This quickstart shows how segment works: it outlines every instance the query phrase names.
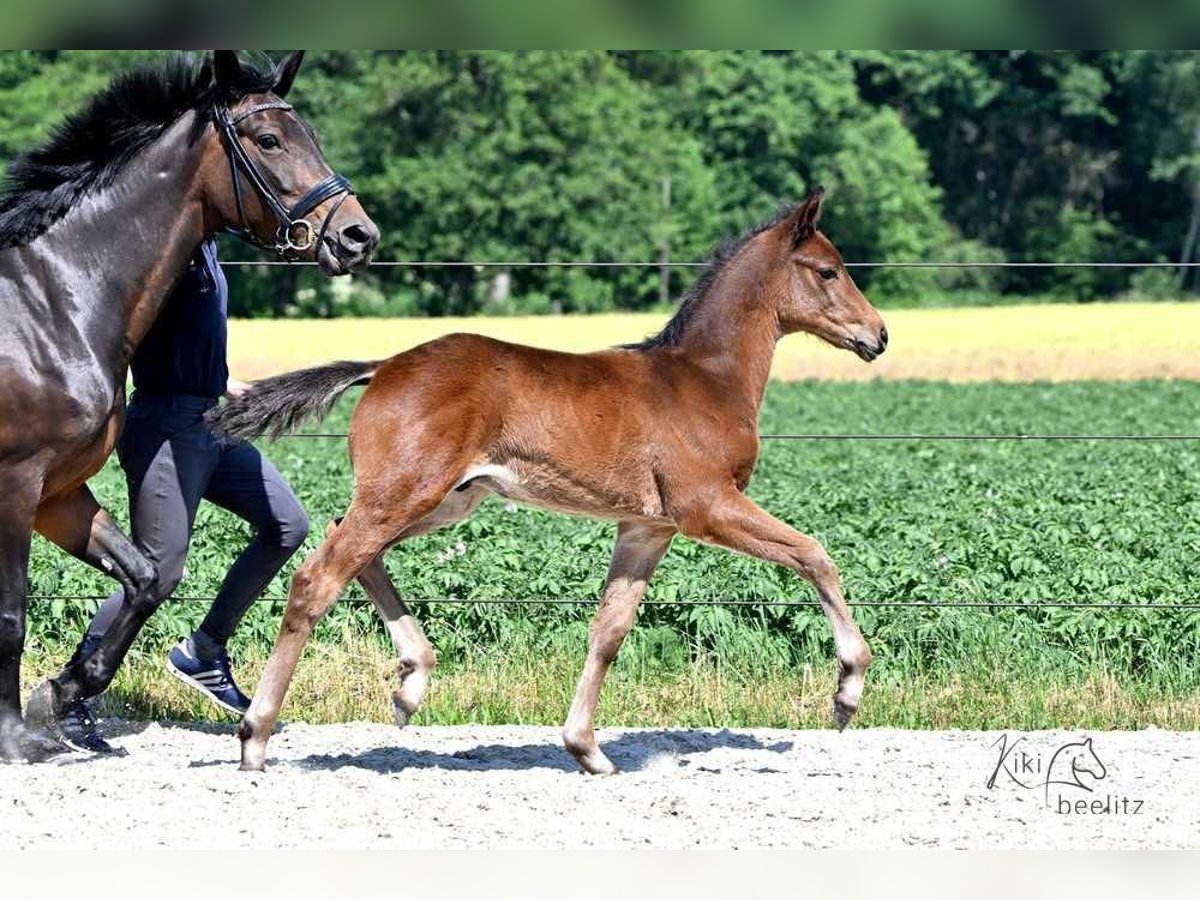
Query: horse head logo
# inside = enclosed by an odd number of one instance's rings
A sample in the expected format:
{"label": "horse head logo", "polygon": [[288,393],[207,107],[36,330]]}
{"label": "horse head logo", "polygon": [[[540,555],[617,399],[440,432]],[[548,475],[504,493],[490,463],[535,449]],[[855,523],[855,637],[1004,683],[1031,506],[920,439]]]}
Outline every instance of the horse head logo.
{"label": "horse head logo", "polygon": [[1107,774],[1107,770],[1094,749],[1092,738],[1088,737],[1083,740],[1066,744],[1059,748],[1052,757],[1046,771],[1045,792],[1046,803],[1049,804],[1050,785],[1072,786],[1091,792],[1096,782],[1103,780]]}

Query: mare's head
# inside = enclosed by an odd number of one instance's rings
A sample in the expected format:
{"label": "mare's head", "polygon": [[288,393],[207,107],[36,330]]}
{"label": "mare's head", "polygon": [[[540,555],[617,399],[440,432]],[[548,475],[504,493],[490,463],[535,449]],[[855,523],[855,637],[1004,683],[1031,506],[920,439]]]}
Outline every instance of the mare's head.
{"label": "mare's head", "polygon": [[773,243],[776,264],[772,266],[764,294],[774,305],[782,333],[808,332],[837,347],[850,350],[869,362],[884,352],[889,339],[882,317],[857,287],[833,244],[817,227],[824,194],[823,188],[817,188],[808,199],[785,215],[762,236]]}
{"label": "mare's head", "polygon": [[211,108],[200,112],[211,120],[205,132],[204,196],[219,225],[234,229],[252,242],[294,258],[315,260],[326,275],[341,275],[365,266],[378,243],[379,231],[354,195],[348,181],[334,173],[326,161],[314,131],[285,100],[299,68],[304,53],[293,53],[272,69],[266,71],[242,64],[235,51],[215,51],[206,68],[211,74]]}

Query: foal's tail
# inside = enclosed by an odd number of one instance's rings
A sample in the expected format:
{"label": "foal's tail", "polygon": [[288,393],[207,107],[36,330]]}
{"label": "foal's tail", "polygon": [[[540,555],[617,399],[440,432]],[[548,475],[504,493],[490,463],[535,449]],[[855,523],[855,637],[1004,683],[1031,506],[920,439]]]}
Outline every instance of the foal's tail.
{"label": "foal's tail", "polygon": [[215,407],[206,414],[206,420],[215,431],[233,438],[247,439],[265,436],[274,439],[293,431],[305,420],[324,418],[341,395],[352,386],[368,384],[381,362],[340,361],[323,366],[296,371],[256,381],[245,393],[221,406]]}

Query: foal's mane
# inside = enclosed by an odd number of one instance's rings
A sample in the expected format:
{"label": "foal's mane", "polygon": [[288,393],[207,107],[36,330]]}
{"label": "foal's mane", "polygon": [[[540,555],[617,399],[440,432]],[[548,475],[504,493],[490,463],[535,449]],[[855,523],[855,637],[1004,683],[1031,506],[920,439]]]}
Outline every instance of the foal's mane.
{"label": "foal's mane", "polygon": [[[53,129],[46,142],[11,161],[0,195],[0,249],[28,244],[60,220],[83,195],[109,186],[128,163],[188,111],[206,108],[216,97],[209,58],[193,54],[173,53],[114,76],[107,87]],[[236,93],[245,94],[269,91],[273,83],[273,67],[242,62]],[[197,138],[205,120],[200,120],[192,139]]]}
{"label": "foal's mane", "polygon": [[773,217],[748,229],[738,236],[723,239],[709,256],[701,273],[682,299],[676,312],[659,333],[636,343],[620,345],[623,349],[646,350],[678,346],[689,322],[703,304],[708,294],[727,264],[753,239],[764,232],[775,227],[795,211],[796,204],[784,204]]}

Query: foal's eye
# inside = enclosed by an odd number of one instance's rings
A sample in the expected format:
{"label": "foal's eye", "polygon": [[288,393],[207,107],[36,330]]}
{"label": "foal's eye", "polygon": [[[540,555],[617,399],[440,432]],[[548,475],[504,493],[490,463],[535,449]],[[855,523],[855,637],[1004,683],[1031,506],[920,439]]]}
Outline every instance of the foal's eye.
{"label": "foal's eye", "polygon": [[259,147],[264,150],[271,150],[278,149],[281,145],[278,137],[273,134],[267,133],[257,136],[256,142]]}
{"label": "foal's eye", "polygon": [[817,271],[820,277],[825,280],[831,280],[837,277],[838,271],[834,268],[822,268]]}

